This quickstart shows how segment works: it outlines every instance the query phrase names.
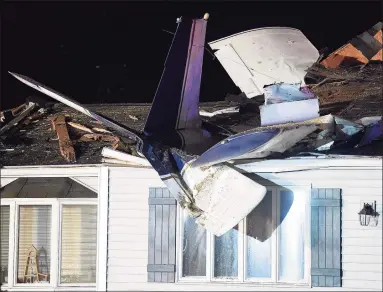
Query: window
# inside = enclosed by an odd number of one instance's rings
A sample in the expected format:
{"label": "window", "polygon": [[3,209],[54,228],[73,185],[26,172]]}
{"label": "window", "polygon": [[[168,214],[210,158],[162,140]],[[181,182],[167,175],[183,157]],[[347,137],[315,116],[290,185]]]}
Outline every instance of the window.
{"label": "window", "polygon": [[60,278],[60,283],[96,283],[96,261],[97,251],[96,247],[97,237],[97,205],[62,205],[61,232],[61,255]]}
{"label": "window", "polygon": [[179,281],[192,281],[196,279],[203,281],[215,281],[289,283],[308,283],[308,267],[307,253],[309,241],[309,234],[308,205],[309,191],[302,188],[287,189],[280,187],[271,187],[262,201],[250,214],[235,227],[220,237],[215,236],[196,224],[192,218],[187,216],[184,210],[181,215],[180,235],[183,244],[179,258],[181,262],[179,273]]}
{"label": "window", "polygon": [[18,234],[17,263],[17,283],[26,283],[45,282],[49,283],[50,279],[51,242],[51,213],[52,209],[51,206],[35,206],[31,205],[25,206],[19,206]]}
{"label": "window", "polygon": [[7,288],[28,289],[33,288],[39,291],[42,287],[55,289],[58,285],[66,288],[80,286],[87,287],[96,287],[97,243],[98,221],[97,194],[70,179],[64,178],[25,178],[19,179],[0,189],[1,203],[1,281]]}

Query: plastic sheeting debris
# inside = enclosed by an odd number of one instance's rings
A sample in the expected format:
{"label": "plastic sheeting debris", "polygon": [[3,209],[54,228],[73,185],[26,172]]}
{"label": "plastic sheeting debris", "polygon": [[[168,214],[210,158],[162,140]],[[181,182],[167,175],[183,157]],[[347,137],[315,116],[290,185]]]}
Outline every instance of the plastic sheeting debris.
{"label": "plastic sheeting debris", "polygon": [[235,106],[236,107],[231,107],[219,110],[213,112],[209,112],[202,110],[199,111],[200,115],[202,116],[211,117],[222,114],[238,113],[239,111],[239,107]]}

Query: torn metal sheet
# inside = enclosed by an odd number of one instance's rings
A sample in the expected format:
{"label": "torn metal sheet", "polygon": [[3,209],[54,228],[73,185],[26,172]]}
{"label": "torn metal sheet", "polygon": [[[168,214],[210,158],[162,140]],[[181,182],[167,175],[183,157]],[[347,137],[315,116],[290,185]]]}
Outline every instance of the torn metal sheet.
{"label": "torn metal sheet", "polygon": [[292,83],[299,83],[304,84],[304,78],[306,74],[306,70],[319,59],[319,52],[299,29],[270,27],[250,30],[235,34],[209,43],[210,47],[214,50],[218,50],[215,55],[234,82],[248,98],[263,94],[265,85],[281,82]]}
{"label": "torn metal sheet", "polygon": [[237,106],[233,107],[231,107],[219,110],[217,110],[213,112],[209,112],[202,110],[199,111],[200,116],[211,117],[222,114],[226,114],[237,113],[239,112],[239,107]]}
{"label": "torn metal sheet", "polygon": [[335,116],[334,115],[334,119],[336,126],[336,134],[338,134],[338,138],[342,139],[346,139],[351,136],[356,134],[363,130],[364,128],[363,126],[348,120]]}
{"label": "torn metal sheet", "polygon": [[300,83],[291,84],[285,83],[279,83],[271,85],[265,87],[264,90],[265,104],[260,106],[261,126],[265,126],[304,121],[319,117],[319,101],[315,94],[310,91],[307,87],[301,87]]}
{"label": "torn metal sheet", "polygon": [[300,122],[308,120],[319,117],[319,103],[318,99],[306,99],[308,100],[303,100],[288,102],[278,103],[266,105],[262,105],[259,107],[260,111],[261,122],[261,126],[265,126],[281,124],[286,123],[296,122]]}

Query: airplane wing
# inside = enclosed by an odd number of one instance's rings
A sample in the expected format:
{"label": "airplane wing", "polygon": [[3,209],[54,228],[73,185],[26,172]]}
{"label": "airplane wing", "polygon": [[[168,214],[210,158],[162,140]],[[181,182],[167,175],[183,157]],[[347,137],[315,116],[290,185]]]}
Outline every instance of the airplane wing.
{"label": "airplane wing", "polygon": [[136,141],[140,141],[141,139],[133,130],[129,130],[108,119],[103,117],[100,115],[93,112],[84,106],[72,99],[68,97],[63,94],[58,92],[31,78],[20,74],[8,72],[13,76],[20,81],[29,86],[72,108],[77,110],[82,113],[101,122],[106,126],[114,130],[121,135],[128,138],[132,139]]}

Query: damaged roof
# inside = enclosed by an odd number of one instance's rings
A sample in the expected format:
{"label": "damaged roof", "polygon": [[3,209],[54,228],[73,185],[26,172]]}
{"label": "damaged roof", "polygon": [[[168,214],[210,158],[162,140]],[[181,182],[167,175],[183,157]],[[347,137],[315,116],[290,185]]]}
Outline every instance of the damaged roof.
{"label": "damaged roof", "polygon": [[[382,89],[382,63],[371,63],[367,65],[333,69],[327,69],[319,65],[315,65],[310,68],[306,77],[309,82],[311,89],[318,97],[320,102],[320,115],[332,114],[352,120],[356,120],[368,116],[381,116],[383,98]],[[59,144],[56,133],[52,128],[51,119],[60,114],[66,116],[66,122],[73,122],[89,128],[104,128],[100,123],[60,103],[51,106],[47,106],[44,113],[40,114],[34,119],[25,119],[3,134],[0,140],[0,166],[40,165],[56,165],[69,164],[60,154]],[[259,106],[264,103],[264,97],[260,96],[250,99],[242,95],[231,95],[226,97],[225,101],[216,102],[200,103],[200,109],[207,112],[212,112],[230,107],[236,107],[240,110],[235,113],[221,114],[210,117],[204,117],[205,120],[213,122],[234,132],[239,132],[260,126]],[[139,132],[143,129],[151,104],[95,104],[87,105],[89,109]],[[67,125],[68,131],[76,153],[76,164],[101,164],[101,152],[103,147],[109,147],[113,144],[108,141],[79,141],[81,137],[87,133],[83,130]],[[378,141],[359,149],[350,149],[350,154],[382,156],[382,142]],[[131,154],[135,142],[128,139],[123,139],[124,150]]]}

